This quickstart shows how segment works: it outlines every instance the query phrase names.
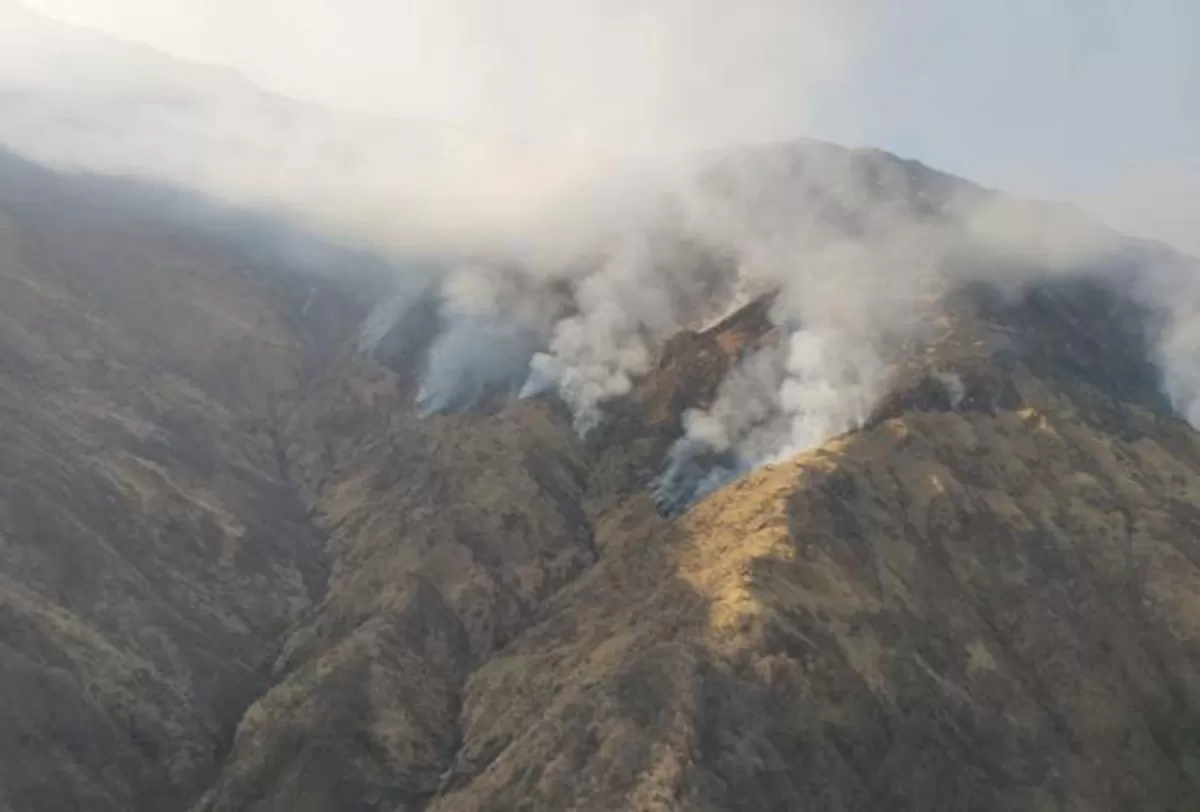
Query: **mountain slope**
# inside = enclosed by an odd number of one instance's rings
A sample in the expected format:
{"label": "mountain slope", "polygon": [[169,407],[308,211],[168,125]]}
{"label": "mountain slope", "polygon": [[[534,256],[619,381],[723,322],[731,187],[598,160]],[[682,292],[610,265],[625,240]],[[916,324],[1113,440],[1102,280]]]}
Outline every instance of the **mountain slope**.
{"label": "mountain slope", "polygon": [[[1066,282],[1040,285],[1013,302],[973,289],[946,303],[940,329],[912,353],[869,425],[812,454],[746,476],[672,523],[658,516],[646,490],[686,407],[712,398],[712,379],[739,353],[770,336],[761,309],[747,311],[704,334],[682,335],[624,405],[611,404],[624,417],[583,447],[573,439],[565,416],[531,403],[493,414],[410,422],[396,380],[370,389],[360,366],[336,371],[338,397],[310,392],[297,412],[344,417],[333,441],[316,421],[290,424],[292,459],[302,459],[306,442],[325,456],[309,468],[319,504],[351,499],[358,526],[337,531],[342,574],[322,609],[341,617],[352,604],[363,608],[300,679],[288,676],[246,716],[225,782],[202,809],[325,808],[350,794],[387,809],[793,809],[815,804],[844,809],[1178,808],[1197,797],[1193,773],[1196,688],[1194,525],[1200,460],[1194,431],[1164,410],[1139,328],[1144,315],[1102,285]],[[487,522],[473,510],[534,512],[557,487],[589,539],[555,580],[522,562],[530,540],[571,551],[569,525],[547,535],[534,523],[501,520],[470,541],[461,525]],[[531,450],[557,443],[576,471],[524,486]],[[424,653],[421,666],[386,655],[397,621],[417,614],[420,624],[402,623],[404,651]],[[518,593],[514,612],[490,584],[506,579],[550,588]],[[954,404],[934,377],[952,369],[965,389]],[[423,513],[454,522],[430,549]],[[431,750],[412,756],[415,709]],[[440,447],[442,480],[414,448]],[[463,578],[486,585],[482,600],[464,601]],[[1018,332],[1019,343],[985,342],[987,335]],[[480,638],[480,620],[505,632]],[[394,465],[410,476],[379,480]],[[343,528],[351,512],[330,515]]]}
{"label": "mountain slope", "polygon": [[1025,369],[1011,376],[1021,401],[998,411],[907,411],[801,458],[751,474],[701,503],[673,527],[649,516],[645,505],[629,505],[598,528],[601,563],[546,610],[546,618],[471,678],[464,709],[465,742],[451,790],[433,809],[1058,809],[1187,808],[1196,795],[1197,591],[1200,585],[1195,536],[1198,445],[1191,429],[1138,407],[1118,407],[1128,437],[1115,436]]}
{"label": "mountain slope", "polygon": [[280,629],[323,591],[324,541],[277,463],[269,428],[272,391],[290,389],[313,361],[313,342],[330,342],[352,305],[333,290],[315,295],[303,330],[294,330],[308,285],[269,274],[255,259],[202,232],[147,218],[145,209],[122,202],[121,187],[57,177],[0,154],[0,630],[3,675],[0,679],[0,797],[14,809],[178,809],[207,780]]}
{"label": "mountain slope", "polygon": [[726,373],[755,349],[783,340],[764,297],[705,330],[675,335],[627,395],[603,404],[611,419],[583,440],[557,397],[490,403],[479,412],[419,418],[413,404],[420,362],[381,364],[352,350],[380,269],[353,255],[333,254],[338,282],[286,268],[228,216],[191,224],[154,192],[94,178],[60,176],[0,155],[0,809],[368,810],[1186,809],[1197,801],[1200,455],[1197,434],[1166,407],[1151,354],[1153,316],[1112,281],[1033,281],[1016,293],[970,283],[930,304],[929,328],[895,350],[888,385],[864,425],[809,453],[746,474],[671,520],[660,515],[650,491],[689,409],[710,406]]}

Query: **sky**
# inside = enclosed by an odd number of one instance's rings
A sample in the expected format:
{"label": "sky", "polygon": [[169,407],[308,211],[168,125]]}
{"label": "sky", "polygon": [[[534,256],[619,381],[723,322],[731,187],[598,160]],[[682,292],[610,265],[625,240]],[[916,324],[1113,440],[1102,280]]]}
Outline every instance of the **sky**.
{"label": "sky", "polygon": [[1121,228],[1167,239],[1200,253],[1200,25],[1200,4],[1191,0],[842,0],[509,0],[124,0],[28,0],[28,5],[53,18],[91,26],[187,59],[232,67],[271,91],[324,105],[399,118],[453,121],[475,128],[594,146],[672,150],[804,136],[882,148],[1020,195],[1078,201]]}

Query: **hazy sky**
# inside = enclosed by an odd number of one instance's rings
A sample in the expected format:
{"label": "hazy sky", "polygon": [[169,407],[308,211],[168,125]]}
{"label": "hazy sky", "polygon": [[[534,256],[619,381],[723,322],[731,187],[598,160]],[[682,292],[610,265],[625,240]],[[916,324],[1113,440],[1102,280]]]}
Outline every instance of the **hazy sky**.
{"label": "hazy sky", "polygon": [[691,146],[802,135],[881,147],[1019,194],[1083,200],[1129,229],[1144,221],[1150,229],[1200,249],[1200,148],[1200,2],[1193,0],[706,0],[184,0],[29,0],[28,4],[50,16],[94,26],[180,56],[233,66],[270,90],[326,104],[409,118],[453,119],[475,126],[581,142],[649,147]]}

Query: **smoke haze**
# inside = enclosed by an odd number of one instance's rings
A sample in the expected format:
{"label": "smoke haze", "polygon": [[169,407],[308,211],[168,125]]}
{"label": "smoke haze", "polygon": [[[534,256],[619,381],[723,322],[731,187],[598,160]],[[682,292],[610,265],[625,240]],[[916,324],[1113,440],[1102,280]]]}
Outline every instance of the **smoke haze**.
{"label": "smoke haze", "polygon": [[[555,391],[571,408],[582,433],[604,419],[604,402],[625,393],[652,365],[661,342],[684,327],[695,327],[760,291],[779,291],[771,317],[786,340],[741,360],[707,411],[689,413],[656,490],[661,502],[674,511],[748,467],[808,448],[861,423],[886,384],[888,347],[920,336],[930,301],[959,283],[982,280],[1012,292],[1048,275],[1110,273],[1123,249],[1119,237],[1070,207],[1021,203],[887,154],[795,139],[808,133],[858,140],[897,94],[853,95],[877,84],[907,30],[883,2],[815,0],[600,2],[448,0],[394,4],[310,0],[247,12],[243,3],[123,0],[100,14],[93,3],[45,0],[39,6],[200,60],[232,66],[282,95],[265,91],[231,69],[190,63],[86,29],[67,26],[0,0],[0,143],[46,163],[180,185],[240,206],[281,214],[309,229],[384,256],[396,267],[396,295],[381,303],[363,326],[362,345],[371,349],[433,297],[439,330],[424,360],[418,407],[425,413],[461,410],[493,395],[516,397]],[[1189,420],[1200,421],[1199,291],[1191,267],[1155,256],[1136,285],[1138,296],[1167,315],[1158,351],[1166,391]],[[1143,233],[1196,233],[1183,194],[1159,198],[1162,170],[1144,182]],[[935,37],[937,1],[925,0],[912,18],[928,20],[925,36],[968,65],[966,29]],[[996,79],[942,65],[965,83],[946,104],[981,103]],[[1064,24],[1015,6],[1037,47]],[[929,112],[919,125],[937,132],[943,120]],[[916,80],[929,69],[909,64],[901,73]],[[993,138],[984,118],[972,138]],[[944,372],[949,398],[961,381]],[[1007,49],[991,71],[1018,57]],[[1109,90],[1124,87],[1097,69]]]}

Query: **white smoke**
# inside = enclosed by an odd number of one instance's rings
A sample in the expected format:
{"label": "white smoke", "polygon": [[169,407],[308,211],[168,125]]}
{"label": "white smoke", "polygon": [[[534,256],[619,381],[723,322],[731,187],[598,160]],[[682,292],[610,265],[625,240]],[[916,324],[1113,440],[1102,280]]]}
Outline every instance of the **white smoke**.
{"label": "white smoke", "polygon": [[[618,245],[614,254],[598,271],[585,277],[578,285],[574,295],[580,312],[555,324],[548,352],[538,356],[530,372],[530,380],[555,389],[572,408],[578,428],[585,431],[598,420],[598,404],[607,399],[626,394],[632,386],[632,377],[649,371],[652,358],[651,342],[666,335],[675,325],[671,300],[659,274],[655,272],[649,247],[640,235],[627,235]],[[527,384],[526,392],[536,388]]]}
{"label": "white smoke", "polygon": [[[301,224],[397,259],[399,293],[363,325],[363,346],[374,346],[430,294],[435,298],[440,331],[424,357],[420,401],[427,411],[463,408],[494,392],[530,395],[553,388],[571,405],[581,431],[603,419],[605,402],[624,393],[652,366],[664,340],[681,328],[704,323],[746,291],[779,290],[774,319],[788,339],[781,349],[742,360],[707,413],[689,415],[678,459],[710,458],[712,470],[730,471],[812,445],[860,423],[879,391],[889,346],[920,334],[924,304],[951,284],[973,278],[1016,290],[1049,274],[1098,273],[1118,253],[1116,236],[1070,211],[1011,202],[961,181],[876,152],[847,150],[814,142],[693,155],[694,148],[783,138],[810,128],[871,46],[873,27],[844,5],[823,0],[671,1],[649,4],[526,0],[501,6],[481,0],[379,5],[381,18],[359,19],[336,4],[312,4],[331,26],[276,12],[267,31],[219,31],[206,48],[231,36],[289,44],[345,25],[387,38],[388,63],[373,71],[338,51],[313,49],[312,64],[269,65],[274,49],[250,48],[262,79],[353,77],[330,86],[371,108],[394,96],[406,99],[402,112],[458,121],[457,125],[338,113],[266,93],[230,71],[184,63],[83,30],[61,27],[0,0],[0,143],[57,166],[113,173],[185,186],[233,203],[287,215]],[[1166,390],[1184,414],[1200,421],[1198,287],[1190,270],[1140,285],[1140,296],[1167,315],[1158,349]],[[411,279],[411,258],[430,259],[436,270]]]}
{"label": "white smoke", "polygon": [[789,341],[787,374],[779,393],[781,407],[789,432],[776,456],[784,457],[813,448],[835,435],[861,425],[866,419],[885,383],[885,366],[868,343],[861,343],[818,329],[803,329],[794,333]]}
{"label": "white smoke", "polygon": [[[720,453],[746,448],[743,455],[755,460],[777,448],[784,432],[781,426],[780,391],[788,377],[786,345],[770,345],[751,354],[732,369],[722,382],[713,405],[707,410],[692,410],[684,414],[683,423],[686,436]],[[758,441],[763,437],[768,438],[766,444]]]}
{"label": "white smoke", "polygon": [[547,350],[535,356],[524,391],[527,395],[554,388],[573,410],[578,428],[583,433],[601,420],[603,402],[630,392],[634,378],[649,371],[661,342],[681,329],[709,316],[731,296],[736,274],[719,262],[719,254],[708,244],[694,244],[680,223],[672,218],[674,211],[670,203],[663,203],[667,211],[658,210],[651,221],[617,235],[597,268],[574,282],[572,289],[575,312],[555,323]]}
{"label": "white smoke", "polygon": [[[696,222],[736,258],[741,283],[779,291],[771,315],[787,339],[753,353],[733,367],[709,410],[684,415],[684,435],[671,451],[655,490],[665,512],[674,512],[741,471],[803,451],[862,424],[885,387],[891,344],[919,335],[925,306],[946,289],[954,272],[952,261],[964,237],[963,214],[980,204],[981,190],[877,153],[852,151],[812,143],[740,153],[729,163],[717,163],[688,200]],[[941,179],[944,189],[928,188]]]}
{"label": "white smoke", "polygon": [[[1182,414],[1200,426],[1200,266],[1172,267],[1167,252],[1131,249],[1129,241],[1070,207],[1013,200],[874,153],[842,151],[818,145],[812,152],[798,147],[766,155],[757,170],[748,168],[746,156],[716,201],[707,198],[698,206],[747,269],[779,291],[772,317],[789,335],[785,344],[752,353],[730,372],[710,410],[685,415],[683,436],[671,451],[655,490],[665,512],[678,511],[722,481],[750,468],[814,447],[865,422],[888,382],[889,361],[897,347],[919,340],[928,328],[927,317],[941,295],[966,283],[983,282],[1012,297],[1045,280],[1080,278],[1109,282],[1139,299],[1160,316],[1163,325],[1155,347],[1167,394]],[[967,391],[957,372],[935,371],[952,408],[960,408]]]}
{"label": "white smoke", "polygon": [[1192,302],[1177,309],[1170,321],[1170,325],[1162,339],[1158,352],[1164,379],[1166,394],[1178,411],[1192,426],[1200,428],[1200,309]]}
{"label": "white smoke", "polygon": [[[577,312],[557,324],[548,350],[536,357],[525,393],[556,386],[585,429],[602,418],[604,401],[628,392],[634,379],[648,371],[662,340],[685,327],[701,325],[747,291],[780,290],[774,317],[786,330],[821,336],[832,345],[848,337],[868,347],[883,331],[911,321],[916,301],[940,275],[942,258],[948,250],[943,211],[957,202],[949,191],[941,200],[925,200],[910,169],[891,158],[810,142],[773,148],[757,148],[712,155],[670,189],[674,243],[665,251],[642,231],[625,236],[606,263],[576,287]],[[787,391],[796,412],[843,427],[845,418],[817,416],[818,406],[805,402],[807,387],[816,386],[822,371],[804,369],[798,354]],[[739,370],[739,380],[763,379],[752,384],[778,402],[787,374],[786,363],[771,371],[763,360]],[[716,411],[694,429],[743,420],[741,404]],[[723,431],[740,437],[743,428],[733,424]],[[701,248],[697,253],[679,249],[684,242]],[[846,406],[840,398],[833,398],[829,408]]]}
{"label": "white smoke", "polygon": [[1164,393],[1176,411],[1194,427],[1200,430],[1200,260],[1175,253],[1160,245],[1142,245],[1135,263],[1137,272],[1131,286],[1132,291],[1159,320],[1158,333],[1152,336],[1155,358],[1161,374]]}
{"label": "white smoke", "polygon": [[744,472],[818,446],[833,437],[862,424],[884,386],[886,367],[868,344],[821,328],[795,329],[787,341],[761,348],[733,368],[720,386],[715,403],[707,410],[693,410],[684,414],[684,436],[671,447],[663,474],[653,486],[661,511],[671,515]]}

